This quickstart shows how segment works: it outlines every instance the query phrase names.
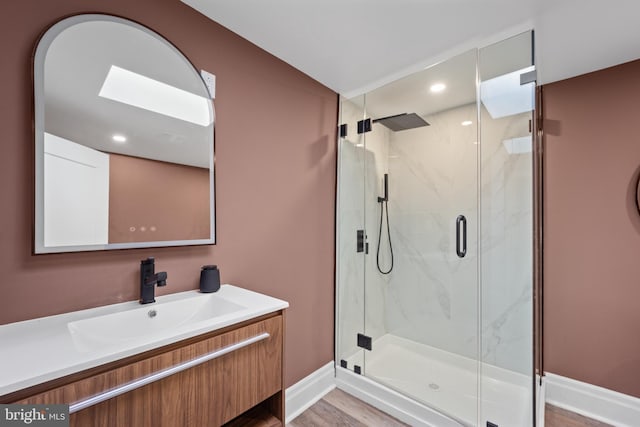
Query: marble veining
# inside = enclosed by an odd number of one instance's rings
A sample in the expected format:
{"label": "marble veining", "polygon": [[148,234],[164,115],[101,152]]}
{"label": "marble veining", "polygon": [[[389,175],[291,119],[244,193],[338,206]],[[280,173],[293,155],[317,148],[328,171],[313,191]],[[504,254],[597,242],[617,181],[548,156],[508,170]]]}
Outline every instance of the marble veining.
{"label": "marble veining", "polygon": [[483,124],[481,154],[481,204],[482,226],[481,233],[482,311],[481,324],[482,338],[481,355],[484,362],[520,373],[530,374],[533,354],[531,347],[533,326],[532,297],[532,187],[532,153],[509,154],[502,143],[507,139],[529,135],[528,123],[531,116],[527,113],[493,120],[484,108],[481,112]]}

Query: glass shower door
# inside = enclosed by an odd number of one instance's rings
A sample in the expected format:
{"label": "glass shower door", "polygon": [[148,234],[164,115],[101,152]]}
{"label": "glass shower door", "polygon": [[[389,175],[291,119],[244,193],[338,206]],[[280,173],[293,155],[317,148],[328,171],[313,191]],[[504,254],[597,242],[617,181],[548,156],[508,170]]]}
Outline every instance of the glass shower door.
{"label": "glass shower door", "polygon": [[481,370],[481,409],[480,426],[491,422],[497,425],[534,426],[535,391],[533,320],[533,139],[535,96],[535,69],[533,61],[533,33],[529,31],[479,50],[481,144],[481,254],[481,341],[482,345]]}
{"label": "glass shower door", "polygon": [[365,335],[372,339],[371,350],[364,350],[365,375],[466,425],[475,425],[478,417],[478,342],[479,308],[478,259],[478,125],[476,71],[477,51],[473,50],[366,94],[366,113],[371,122],[371,132],[365,133],[365,224],[370,246],[365,262]]}

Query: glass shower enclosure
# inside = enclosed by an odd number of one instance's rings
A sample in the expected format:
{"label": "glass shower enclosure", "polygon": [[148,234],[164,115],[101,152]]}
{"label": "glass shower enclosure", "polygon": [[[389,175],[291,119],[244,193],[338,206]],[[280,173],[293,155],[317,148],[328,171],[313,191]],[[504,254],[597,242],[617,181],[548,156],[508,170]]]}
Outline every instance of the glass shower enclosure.
{"label": "glass shower enclosure", "polygon": [[337,270],[336,359],[339,378],[348,382],[356,374],[400,401],[441,414],[452,425],[475,426],[535,426],[536,373],[534,363],[533,208],[533,138],[535,83],[532,31],[480,49],[474,49],[362,95],[341,101],[338,177],[337,230]]}

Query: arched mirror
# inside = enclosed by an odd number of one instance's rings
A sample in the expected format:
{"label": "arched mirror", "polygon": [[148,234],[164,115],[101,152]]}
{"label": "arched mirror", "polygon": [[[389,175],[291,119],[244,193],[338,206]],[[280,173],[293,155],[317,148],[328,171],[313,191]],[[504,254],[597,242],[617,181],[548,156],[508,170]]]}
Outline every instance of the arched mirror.
{"label": "arched mirror", "polygon": [[67,252],[114,249],[207,244],[215,244],[214,185],[214,109],[208,90],[198,71],[178,49],[158,34],[135,22],[112,16],[90,14],[67,18],[52,26],[39,41],[34,59],[35,133],[35,253]]}

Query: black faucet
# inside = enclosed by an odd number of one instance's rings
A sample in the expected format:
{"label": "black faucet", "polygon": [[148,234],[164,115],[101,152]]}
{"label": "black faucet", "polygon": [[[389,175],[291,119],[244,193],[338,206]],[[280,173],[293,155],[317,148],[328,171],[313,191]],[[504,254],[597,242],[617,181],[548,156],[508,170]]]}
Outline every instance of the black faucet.
{"label": "black faucet", "polygon": [[154,303],[155,299],[154,295],[155,285],[159,286],[166,286],[167,274],[166,272],[155,273],[155,265],[153,256],[141,261],[140,278],[140,304]]}

